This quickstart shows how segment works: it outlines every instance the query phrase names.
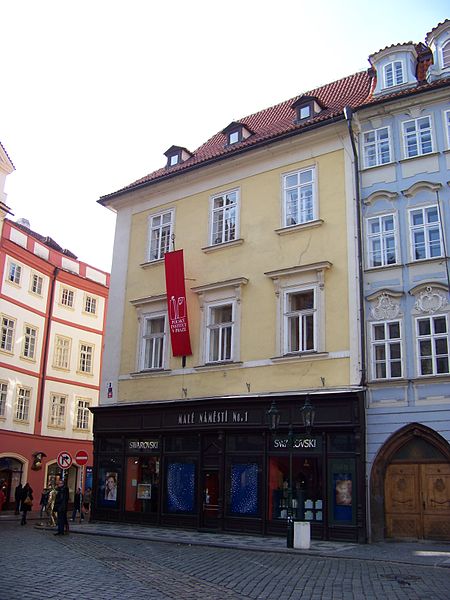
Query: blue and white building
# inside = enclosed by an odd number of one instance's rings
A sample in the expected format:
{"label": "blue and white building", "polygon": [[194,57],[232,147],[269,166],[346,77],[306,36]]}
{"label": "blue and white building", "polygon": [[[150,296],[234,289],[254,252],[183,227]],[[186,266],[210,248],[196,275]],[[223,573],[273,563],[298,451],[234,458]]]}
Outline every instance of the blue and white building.
{"label": "blue and white building", "polygon": [[363,293],[365,301],[365,334],[367,401],[367,473],[371,540],[385,537],[450,539],[450,364],[449,347],[450,313],[449,291],[450,195],[450,19],[427,33],[425,43],[396,44],[379,51],[369,57],[374,78],[373,91],[369,102],[357,110],[353,124],[358,130],[363,251]]}

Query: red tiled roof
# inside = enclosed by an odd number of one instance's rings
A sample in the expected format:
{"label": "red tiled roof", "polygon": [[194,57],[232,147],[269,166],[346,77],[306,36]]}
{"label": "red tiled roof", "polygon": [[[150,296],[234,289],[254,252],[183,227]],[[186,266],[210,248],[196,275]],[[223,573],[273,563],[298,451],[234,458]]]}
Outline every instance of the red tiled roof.
{"label": "red tiled roof", "polygon": [[[367,98],[371,89],[371,78],[367,71],[362,71],[295,97],[274,106],[237,120],[254,134],[237,144],[226,146],[226,136],[221,132],[217,133],[197,149],[189,159],[169,169],[165,166],[117,191],[101,197],[100,202],[116,195],[124,193],[147,183],[155,182],[196,167],[213,160],[218,160],[227,156],[238,153],[262,143],[278,139],[326,122],[338,117],[342,117],[344,107],[348,105],[356,107],[363,103]],[[305,95],[314,96],[325,108],[314,118],[300,124],[295,123],[296,111],[292,106],[295,101]]]}
{"label": "red tiled roof", "polygon": [[28,227],[18,222],[10,221],[11,224],[20,229],[43,244],[54,250],[58,251],[71,258],[77,260],[78,257],[69,250],[63,248],[58,244],[49,236],[44,236],[32,230]]}

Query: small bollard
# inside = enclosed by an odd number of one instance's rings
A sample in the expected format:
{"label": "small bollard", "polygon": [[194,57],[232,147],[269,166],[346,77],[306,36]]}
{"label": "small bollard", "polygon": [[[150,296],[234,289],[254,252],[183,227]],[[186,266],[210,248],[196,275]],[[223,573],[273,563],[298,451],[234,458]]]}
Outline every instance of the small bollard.
{"label": "small bollard", "polygon": [[287,520],[287,547],[289,548],[293,548],[294,546],[294,520],[292,516],[289,516]]}

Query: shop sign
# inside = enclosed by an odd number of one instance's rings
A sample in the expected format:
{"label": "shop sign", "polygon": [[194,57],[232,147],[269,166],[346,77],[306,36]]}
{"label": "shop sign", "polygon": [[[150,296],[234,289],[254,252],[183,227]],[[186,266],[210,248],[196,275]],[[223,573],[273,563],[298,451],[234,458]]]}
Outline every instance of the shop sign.
{"label": "shop sign", "polygon": [[215,410],[193,411],[186,411],[178,414],[177,425],[204,425],[227,424],[245,424],[249,422],[249,415],[248,411],[230,410]]}
{"label": "shop sign", "polygon": [[271,441],[271,446],[272,450],[283,450],[292,449],[293,451],[305,453],[322,453],[322,438],[318,436],[314,436],[294,435],[291,439],[289,435],[282,436],[278,435],[273,437]]}
{"label": "shop sign", "polygon": [[159,439],[129,439],[127,443],[129,451],[152,452],[159,451]]}

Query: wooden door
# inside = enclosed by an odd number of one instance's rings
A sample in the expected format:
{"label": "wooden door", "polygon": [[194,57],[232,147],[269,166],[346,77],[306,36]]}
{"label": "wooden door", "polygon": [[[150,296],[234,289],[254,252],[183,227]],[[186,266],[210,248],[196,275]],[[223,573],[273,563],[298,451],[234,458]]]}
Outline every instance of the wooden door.
{"label": "wooden door", "polygon": [[385,482],[385,503],[386,531],[387,537],[418,539],[450,539],[450,464],[393,464],[388,467]]}

